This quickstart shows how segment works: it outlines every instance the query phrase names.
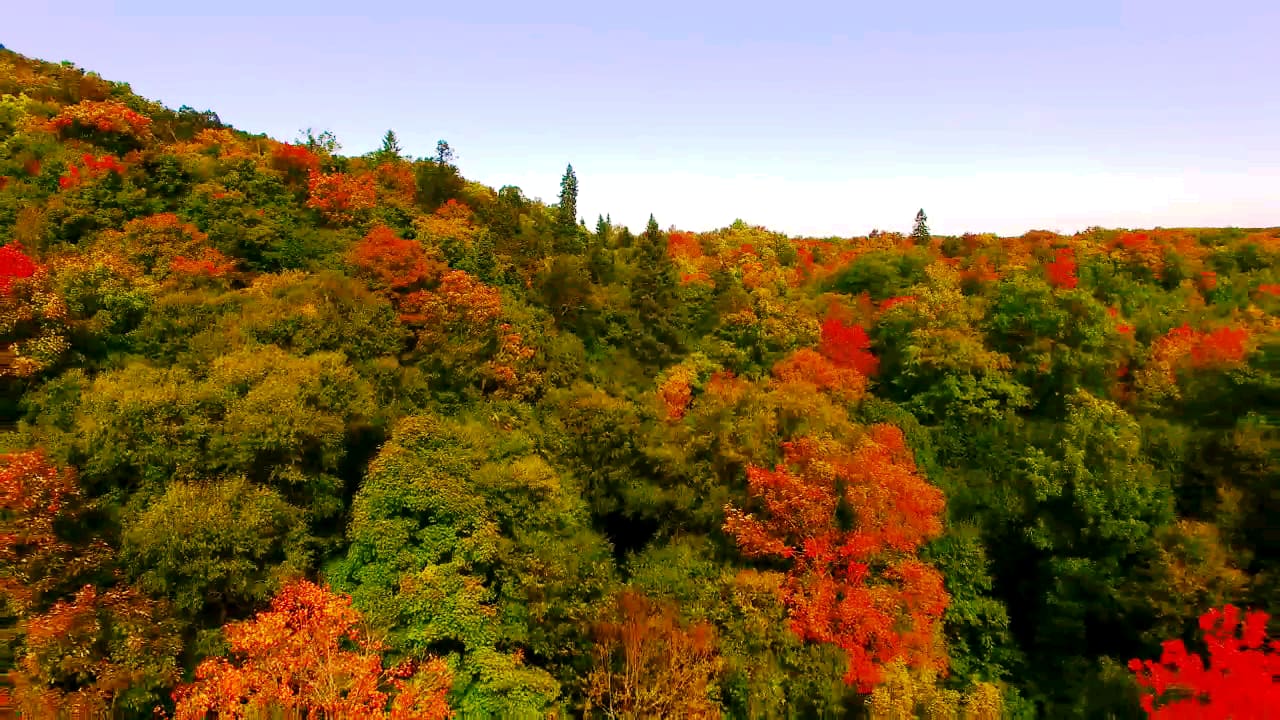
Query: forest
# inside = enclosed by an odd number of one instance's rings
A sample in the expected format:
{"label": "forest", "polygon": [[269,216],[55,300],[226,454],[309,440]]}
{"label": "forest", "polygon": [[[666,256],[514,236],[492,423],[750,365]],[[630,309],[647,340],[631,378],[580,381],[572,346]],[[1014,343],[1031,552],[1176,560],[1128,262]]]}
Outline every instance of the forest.
{"label": "forest", "polygon": [[910,234],[876,231],[858,238],[797,238],[740,221],[699,234],[649,221],[643,231],[578,218],[578,179],[570,165],[554,203],[464,179],[445,140],[431,158],[408,157],[390,130],[377,152],[345,156],[332,133],[305,131],[291,143],[230,128],[213,111],[174,110],[72,64],[45,62],[0,50],[0,718],[931,718],[1255,718],[1280,703],[1280,493],[1280,228],[1091,229],[1077,233],[931,235],[923,210]]}

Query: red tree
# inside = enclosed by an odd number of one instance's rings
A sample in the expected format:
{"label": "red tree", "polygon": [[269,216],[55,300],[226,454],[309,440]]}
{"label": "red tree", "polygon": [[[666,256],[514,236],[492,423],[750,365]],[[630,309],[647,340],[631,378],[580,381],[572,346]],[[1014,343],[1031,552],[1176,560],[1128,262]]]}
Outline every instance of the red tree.
{"label": "red tree", "polygon": [[870,351],[870,339],[863,327],[859,325],[847,325],[833,313],[822,323],[819,352],[838,367],[851,368],[866,376],[875,375],[878,369],[878,360]]}
{"label": "red tree", "polygon": [[1228,605],[1221,609],[1212,609],[1200,617],[1200,624],[1208,651],[1208,664],[1200,655],[1189,653],[1181,640],[1165,641],[1159,662],[1134,659],[1128,663],[1143,691],[1142,706],[1149,717],[1164,720],[1218,720],[1266,717],[1267,712],[1280,708],[1280,640],[1265,641],[1268,614],[1261,612],[1242,613],[1234,606]]}
{"label": "red tree", "polygon": [[949,600],[940,574],[914,556],[921,545],[941,532],[941,516],[945,503],[942,492],[920,477],[900,430],[890,425],[875,425],[852,450],[831,439],[804,438],[783,444],[786,462],[771,470],[753,466],[748,469],[749,494],[764,508],[760,517],[727,506],[725,528],[747,556],[781,558],[791,563],[783,590],[793,630],[802,640],[835,644],[847,653],[849,666],[844,680],[867,693],[881,678],[882,667],[899,659],[913,666],[945,667],[945,658],[937,641],[937,628]]}
{"label": "red tree", "polygon": [[1076,275],[1077,267],[1074,257],[1074,251],[1070,248],[1059,248],[1056,252],[1056,259],[1046,265],[1046,273],[1048,281],[1053,287],[1071,289],[1077,287],[1078,279]]}
{"label": "red tree", "polygon": [[14,281],[32,277],[38,269],[33,260],[24,253],[20,243],[13,242],[0,247],[0,297],[8,296],[11,291]]}
{"label": "red tree", "polygon": [[246,717],[246,711],[263,713],[282,712],[286,718],[390,718],[400,720],[435,720],[453,716],[445,700],[452,677],[443,660],[434,659],[417,668],[411,663],[384,670],[381,655],[383,646],[358,629],[362,618],[349,599],[307,581],[297,581],[281,589],[268,609],[249,621],[229,625],[225,631],[235,661],[219,657],[205,660],[197,667],[194,682],[174,690],[177,720],[204,720],[211,712],[221,717]]}
{"label": "red tree", "polygon": [[414,240],[400,238],[389,228],[384,225],[377,225],[368,232],[360,242],[356,244],[349,255],[349,260],[361,274],[384,286],[397,290],[404,290],[418,286],[439,275],[441,269],[440,265],[429,260],[422,244]]}

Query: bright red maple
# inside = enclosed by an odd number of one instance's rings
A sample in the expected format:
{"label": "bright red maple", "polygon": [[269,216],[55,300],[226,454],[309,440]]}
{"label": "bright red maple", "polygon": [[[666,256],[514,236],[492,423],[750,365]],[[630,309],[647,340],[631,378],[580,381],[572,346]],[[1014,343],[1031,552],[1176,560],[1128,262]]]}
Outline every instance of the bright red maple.
{"label": "bright red maple", "polygon": [[375,207],[377,199],[376,186],[373,176],[368,174],[356,176],[345,173],[323,173],[313,170],[308,177],[308,195],[307,206],[317,210],[327,220],[334,223],[351,222],[359,214]]}
{"label": "bright red maple", "polygon": [[[922,544],[942,533],[941,517],[945,504],[943,493],[920,476],[900,430],[890,425],[875,425],[852,449],[832,439],[807,437],[783,444],[785,461],[773,470],[753,466],[748,469],[749,494],[763,509],[758,516],[729,505],[725,528],[747,556],[785,559],[791,563],[783,589],[793,631],[804,641],[832,643],[846,652],[849,662],[845,680],[867,693],[880,679],[883,666],[900,659],[911,666],[945,668],[946,659],[937,642],[939,623],[949,600],[940,573],[914,556]],[[855,518],[850,528],[840,519],[845,513]]]}
{"label": "bright red maple", "polygon": [[870,351],[871,341],[865,329],[859,325],[846,325],[836,314],[829,314],[821,326],[821,339],[818,351],[838,367],[851,368],[865,376],[873,376],[877,373],[879,361]]}
{"label": "bright red maple", "polygon": [[1143,691],[1142,706],[1150,718],[1161,720],[1218,720],[1266,717],[1266,712],[1280,707],[1280,640],[1265,640],[1268,614],[1258,611],[1243,613],[1233,605],[1212,609],[1201,616],[1199,624],[1208,650],[1208,662],[1199,654],[1189,653],[1180,639],[1164,642],[1160,661],[1132,659],[1129,665]]}
{"label": "bright red maple", "polygon": [[1070,248],[1059,248],[1056,252],[1055,260],[1046,265],[1046,274],[1048,282],[1053,286],[1057,288],[1071,289],[1077,287],[1078,279],[1076,275],[1077,265],[1074,258],[1074,251]]}
{"label": "bright red maple", "polygon": [[34,261],[25,254],[20,243],[12,242],[0,247],[0,297],[9,296],[14,281],[32,277],[38,269]]}
{"label": "bright red maple", "polygon": [[415,240],[403,239],[385,225],[376,225],[354,247],[348,257],[359,273],[386,287],[398,290],[408,289],[421,285],[439,275],[440,265],[429,260],[422,244]]}
{"label": "bright red maple", "polygon": [[325,718],[389,718],[397,720],[432,720],[453,717],[446,699],[452,676],[443,660],[433,659],[416,668],[411,662],[384,670],[381,654],[385,647],[361,630],[361,614],[351,606],[351,599],[304,580],[287,585],[274,597],[270,609],[247,621],[230,625],[224,630],[234,659],[218,657],[205,660],[196,669],[194,682],[174,690],[175,720],[204,720],[211,712],[220,717],[257,717],[254,713],[284,712],[286,717]]}

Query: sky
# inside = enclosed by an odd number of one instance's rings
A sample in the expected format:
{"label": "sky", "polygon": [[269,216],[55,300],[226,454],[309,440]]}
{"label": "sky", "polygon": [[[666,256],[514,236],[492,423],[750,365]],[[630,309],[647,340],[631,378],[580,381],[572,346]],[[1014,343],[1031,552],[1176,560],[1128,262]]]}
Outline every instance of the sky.
{"label": "sky", "polygon": [[579,211],[591,226],[599,213],[639,230],[652,212],[661,225],[703,232],[742,219],[796,236],[862,235],[872,229],[908,231],[917,209],[925,209],[934,233],[1072,231],[1087,227],[1280,226],[1280,4],[1272,0],[985,1],[677,2],[437,2],[430,0],[188,3],[114,0],[1,0],[0,43],[29,56],[73,62],[167,105],[211,109],[239,129],[292,141],[307,127],[335,132],[346,153],[367,153],[393,128],[408,154],[430,156],[439,138],[450,142],[463,175],[495,187],[517,184],[528,196],[555,202],[565,165],[572,162],[579,180]]}

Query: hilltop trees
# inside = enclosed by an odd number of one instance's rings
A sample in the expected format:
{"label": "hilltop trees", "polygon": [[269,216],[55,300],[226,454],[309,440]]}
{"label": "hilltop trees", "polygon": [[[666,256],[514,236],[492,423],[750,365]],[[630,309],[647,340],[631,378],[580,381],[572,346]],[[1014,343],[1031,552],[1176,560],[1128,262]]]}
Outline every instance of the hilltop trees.
{"label": "hilltop trees", "polygon": [[1280,613],[1280,535],[1275,530],[1280,454],[1280,230],[1160,229],[931,237],[923,210],[911,235],[800,239],[738,221],[709,233],[660,227],[652,215],[639,235],[604,214],[589,232],[578,220],[578,176],[567,166],[556,204],[463,179],[447,141],[426,158],[408,157],[391,131],[373,153],[345,157],[331,132],[283,142],[234,130],[209,112],[172,111],[73,65],[43,63],[0,50],[0,704],[24,717],[449,717],[956,718],[1131,717],[1146,707],[1152,716],[1245,714],[1275,693],[1274,646],[1264,639],[1265,618],[1230,606]]}

